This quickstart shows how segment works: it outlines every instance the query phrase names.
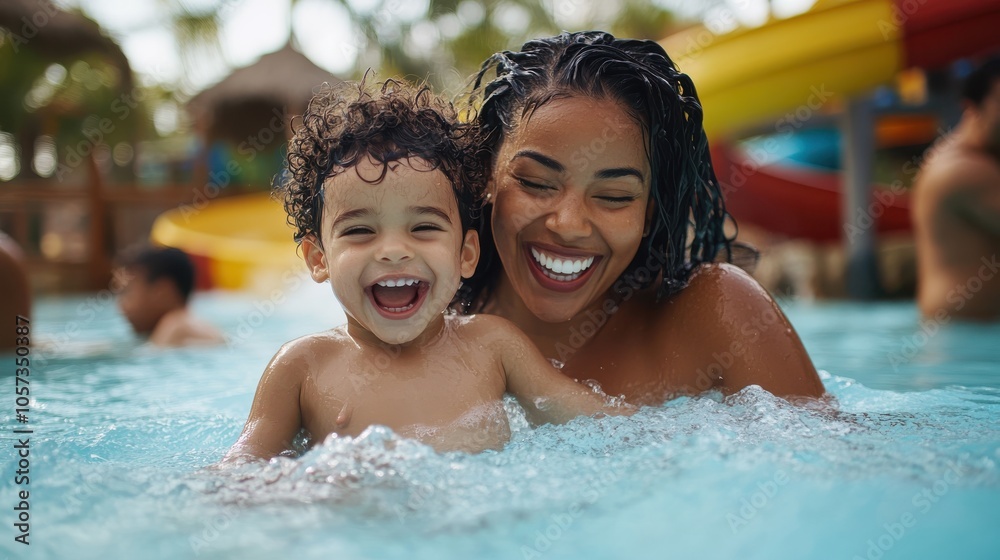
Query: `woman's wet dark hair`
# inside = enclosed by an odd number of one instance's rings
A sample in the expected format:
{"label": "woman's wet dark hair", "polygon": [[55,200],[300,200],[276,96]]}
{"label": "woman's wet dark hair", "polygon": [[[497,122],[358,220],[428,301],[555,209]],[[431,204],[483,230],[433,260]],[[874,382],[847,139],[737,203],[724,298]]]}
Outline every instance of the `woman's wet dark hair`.
{"label": "woman's wet dark hair", "polygon": [[289,144],[286,173],[275,184],[275,194],[283,199],[289,222],[295,229],[294,239],[299,242],[309,233],[320,237],[324,181],[357,165],[363,157],[371,157],[382,165],[380,175],[368,181],[376,185],[384,179],[390,163],[411,157],[421,158],[445,174],[452,185],[458,204],[463,230],[476,228],[481,196],[485,183],[485,170],[473,150],[471,126],[459,121],[453,106],[432,93],[429,88],[391,80],[373,88],[363,81],[356,83],[347,82],[336,86],[325,85],[311,100],[301,120],[293,125],[294,135]]}
{"label": "woman's wet dark hair", "polygon": [[[731,239],[723,231],[728,216],[712,164],[702,121],[702,108],[690,77],[680,72],[659,43],[646,40],[617,39],[605,32],[589,31],[563,34],[526,42],[518,52],[503,51],[488,58],[475,78],[468,101],[471,107],[479,106],[476,115],[478,155],[490,169],[505,138],[526,115],[553,99],[576,96],[616,101],[639,123],[648,141],[647,151],[652,173],[651,197],[655,207],[649,232],[615,288],[621,292],[652,286],[662,270],[662,280],[657,293],[658,299],[682,290],[695,266],[714,260],[721,248],[729,259]],[[480,234],[482,253],[476,275],[466,283],[455,308],[467,310],[473,301],[483,302],[502,270],[492,237],[488,208]]]}

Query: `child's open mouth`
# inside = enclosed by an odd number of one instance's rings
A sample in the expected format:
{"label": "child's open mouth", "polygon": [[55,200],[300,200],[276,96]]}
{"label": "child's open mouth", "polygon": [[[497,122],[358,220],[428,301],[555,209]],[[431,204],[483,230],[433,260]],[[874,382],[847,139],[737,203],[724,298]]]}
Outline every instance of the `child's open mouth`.
{"label": "child's open mouth", "polygon": [[378,281],[366,290],[373,305],[382,316],[392,319],[406,319],[413,315],[420,307],[424,300],[429,289],[429,282],[411,278],[398,278]]}

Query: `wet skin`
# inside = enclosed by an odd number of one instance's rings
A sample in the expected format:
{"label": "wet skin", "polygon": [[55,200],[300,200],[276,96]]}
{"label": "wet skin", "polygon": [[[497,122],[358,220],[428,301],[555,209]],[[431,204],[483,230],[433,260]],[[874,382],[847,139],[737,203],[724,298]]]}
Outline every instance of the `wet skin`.
{"label": "wet skin", "polygon": [[[692,275],[688,288],[656,304],[653,289],[630,288],[620,297],[611,288],[622,279],[624,270],[635,255],[651,215],[650,174],[641,128],[615,102],[579,97],[553,99],[520,121],[498,150],[491,187],[493,233],[505,273],[481,311],[506,317],[523,330],[547,358],[564,363],[563,372],[572,378],[596,380],[608,394],[623,394],[633,403],[653,404],[680,394],[692,394],[715,388],[731,394],[753,383],[783,397],[817,397],[823,394],[823,386],[797,335],[769,295],[741,269],[725,264],[705,265]],[[657,268],[652,262],[646,272]]]}
{"label": "wet skin", "polygon": [[1000,320],[1000,176],[1000,79],[980,106],[967,106],[960,123],[953,132],[939,140],[928,153],[914,187],[912,213],[918,256],[918,305],[923,315],[945,323],[951,319]]}
{"label": "wet skin", "polygon": [[356,437],[372,424],[384,425],[403,436],[417,438],[440,451],[455,450],[474,452],[502,447],[510,433],[501,400],[506,391],[517,397],[532,422],[564,422],[581,414],[622,413],[590,390],[558,374],[520,331],[503,318],[488,316],[461,317],[443,314],[462,278],[472,275],[478,259],[478,237],[474,231],[463,232],[453,191],[443,172],[429,169],[421,159],[392,163],[383,181],[372,185],[361,178],[379,176],[378,164],[368,160],[327,180],[321,243],[312,236],[303,241],[303,255],[315,282],[329,281],[348,316],[348,325],[291,341],[276,354],[263,374],[244,431],[226,458],[255,457],[270,458],[289,448],[293,437],[303,428],[319,443],[331,434]]}

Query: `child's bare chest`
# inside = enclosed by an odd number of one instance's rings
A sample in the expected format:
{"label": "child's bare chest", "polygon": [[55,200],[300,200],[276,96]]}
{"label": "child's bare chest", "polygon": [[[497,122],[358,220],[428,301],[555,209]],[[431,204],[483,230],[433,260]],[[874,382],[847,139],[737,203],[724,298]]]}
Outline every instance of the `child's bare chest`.
{"label": "child's bare chest", "polygon": [[301,404],[303,425],[317,443],[333,432],[343,436],[358,436],[371,425],[387,426],[400,435],[419,439],[439,449],[460,449],[474,451],[501,446],[509,436],[506,416],[500,403],[505,389],[502,371],[493,360],[482,356],[434,356],[404,357],[387,352],[382,355],[370,356],[328,365],[308,377],[302,389]]}

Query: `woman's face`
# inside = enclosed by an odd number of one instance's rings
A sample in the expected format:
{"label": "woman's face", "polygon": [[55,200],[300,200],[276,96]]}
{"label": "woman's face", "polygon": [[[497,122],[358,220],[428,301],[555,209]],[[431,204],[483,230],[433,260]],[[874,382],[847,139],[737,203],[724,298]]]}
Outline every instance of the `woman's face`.
{"label": "woman's face", "polygon": [[521,120],[499,148],[491,188],[493,203],[492,225],[495,242],[510,286],[534,315],[547,323],[570,320],[595,302],[600,304],[636,254],[649,216],[650,171],[642,128],[615,102],[580,96],[551,100]]}

